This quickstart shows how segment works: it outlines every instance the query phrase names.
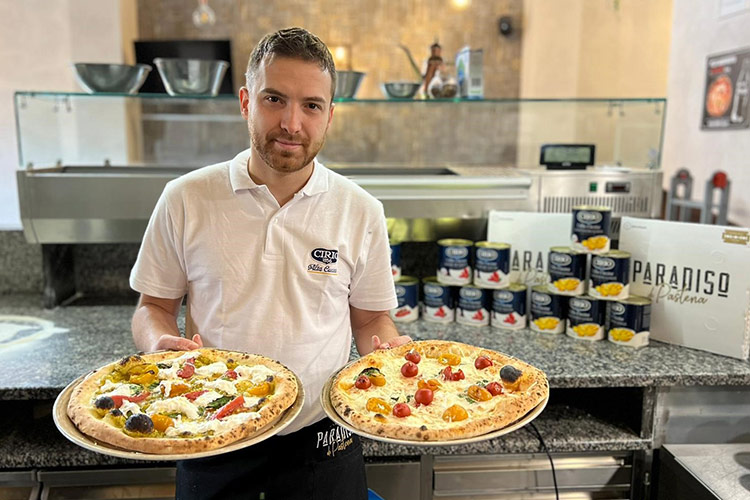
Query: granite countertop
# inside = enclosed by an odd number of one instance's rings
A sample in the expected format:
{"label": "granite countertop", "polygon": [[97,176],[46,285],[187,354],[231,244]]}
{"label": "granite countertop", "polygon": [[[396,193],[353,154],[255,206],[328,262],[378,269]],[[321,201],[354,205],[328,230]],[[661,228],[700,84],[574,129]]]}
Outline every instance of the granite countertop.
{"label": "granite countertop", "polygon": [[680,464],[695,477],[698,481],[719,498],[727,500],[736,500],[747,499],[750,494],[750,443],[740,444],[703,444],[665,445],[664,448],[675,457],[676,462]]}
{"label": "granite countertop", "polygon": [[[0,468],[73,467],[121,464],[134,462],[95,454],[68,442],[55,428],[50,416],[51,402],[68,383],[91,369],[112,361],[135,350],[130,332],[130,323],[133,307],[120,305],[72,306],[44,310],[37,295],[0,296],[0,409],[17,408],[21,411],[0,411],[0,422],[6,435],[0,443]],[[519,357],[545,371],[553,388],[637,387],[679,385],[750,385],[750,363],[695,350],[655,342],[638,351],[605,342],[580,342],[561,335],[546,335],[528,331],[506,332],[487,327],[477,328],[455,324],[438,325],[421,321],[397,325],[400,331],[417,339],[439,339],[454,340],[487,347]],[[612,422],[566,404],[550,404],[534,422],[551,451],[642,450],[651,448],[652,441],[624,425]],[[415,457],[423,454],[534,453],[541,451],[539,443],[526,428],[491,440],[457,446],[419,447],[363,440],[365,456],[370,457]]]}
{"label": "granite countertop", "polygon": [[[458,341],[494,349],[517,357],[538,367],[546,373],[552,388],[629,387],[685,385],[750,385],[750,363],[705,352],[657,342],[638,350],[615,345],[605,341],[595,342],[577,341],[564,335],[549,335],[528,331],[506,332],[487,327],[474,327],[455,324],[442,325],[421,321],[398,325],[399,330],[415,339],[441,339]],[[14,334],[6,321],[0,334],[0,399],[52,399],[71,381],[90,370],[135,351],[130,331],[133,306],[69,306],[48,310],[42,309],[38,295],[9,295],[0,297],[0,316],[30,316],[53,324],[41,324],[34,320],[25,321],[27,328]]]}

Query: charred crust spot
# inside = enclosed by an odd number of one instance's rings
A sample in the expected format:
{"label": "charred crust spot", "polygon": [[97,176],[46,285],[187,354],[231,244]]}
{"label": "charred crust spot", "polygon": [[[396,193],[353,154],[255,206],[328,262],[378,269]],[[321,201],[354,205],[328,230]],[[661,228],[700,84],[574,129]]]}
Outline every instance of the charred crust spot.
{"label": "charred crust spot", "polygon": [[348,406],[346,406],[343,413],[345,417],[346,416],[350,416],[349,415],[352,411],[352,409]]}
{"label": "charred crust spot", "polygon": [[421,427],[420,425],[420,430],[423,431],[427,431],[428,429],[426,425],[422,425]]}
{"label": "charred crust spot", "polygon": [[421,432],[417,432],[416,435],[417,438],[421,438],[422,437],[422,433]]}

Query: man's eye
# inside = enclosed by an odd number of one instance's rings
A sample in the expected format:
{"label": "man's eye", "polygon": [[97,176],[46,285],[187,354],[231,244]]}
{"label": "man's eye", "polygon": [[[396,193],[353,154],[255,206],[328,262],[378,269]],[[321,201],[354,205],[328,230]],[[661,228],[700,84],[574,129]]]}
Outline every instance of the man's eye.
{"label": "man's eye", "polygon": [[323,108],[319,105],[315,103],[308,103],[308,105],[307,105],[309,109],[314,109],[312,110],[321,109]]}
{"label": "man's eye", "polygon": [[267,96],[267,100],[274,103],[280,102],[280,98],[277,96]]}

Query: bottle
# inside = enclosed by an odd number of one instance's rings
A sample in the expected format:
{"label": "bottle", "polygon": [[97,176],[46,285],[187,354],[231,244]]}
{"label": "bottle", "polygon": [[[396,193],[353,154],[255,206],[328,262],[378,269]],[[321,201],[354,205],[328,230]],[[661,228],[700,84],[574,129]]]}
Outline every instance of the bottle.
{"label": "bottle", "polygon": [[730,123],[742,123],[747,119],[747,115],[749,111],[750,89],[750,57],[745,56],[736,83],[730,118]]}
{"label": "bottle", "polygon": [[443,59],[441,53],[442,49],[436,38],[436,41],[430,46],[430,56],[426,63],[426,70],[421,90],[423,98],[429,99],[432,98],[439,97],[439,88],[436,87],[440,84],[439,74],[440,69],[443,64]]}

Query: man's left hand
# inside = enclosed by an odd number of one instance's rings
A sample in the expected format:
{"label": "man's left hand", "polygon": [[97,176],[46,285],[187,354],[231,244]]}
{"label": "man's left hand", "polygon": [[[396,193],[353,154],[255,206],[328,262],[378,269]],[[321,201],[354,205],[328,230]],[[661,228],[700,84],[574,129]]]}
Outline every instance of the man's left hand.
{"label": "man's left hand", "polygon": [[403,345],[407,343],[412,341],[411,337],[407,335],[403,335],[390,339],[386,342],[381,343],[381,341],[378,335],[372,335],[372,342],[373,350],[382,349],[386,349]]}

